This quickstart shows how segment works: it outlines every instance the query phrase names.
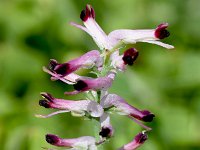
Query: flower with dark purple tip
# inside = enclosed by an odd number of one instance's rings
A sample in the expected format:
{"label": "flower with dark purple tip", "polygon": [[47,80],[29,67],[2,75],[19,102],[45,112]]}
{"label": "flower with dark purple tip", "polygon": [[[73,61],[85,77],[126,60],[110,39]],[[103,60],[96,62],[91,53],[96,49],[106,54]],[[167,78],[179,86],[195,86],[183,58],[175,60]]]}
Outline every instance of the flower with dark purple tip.
{"label": "flower with dark purple tip", "polygon": [[146,122],[152,122],[152,121],[155,116],[154,114],[153,114],[147,110],[143,110],[141,111],[144,116],[142,118],[143,121]]}
{"label": "flower with dark purple tip", "polygon": [[71,112],[73,116],[82,116],[86,115],[86,113],[90,114],[93,117],[100,117],[103,113],[103,108],[96,102],[92,100],[79,100],[77,101],[67,100],[55,98],[51,95],[43,92],[41,94],[44,99],[39,101],[39,105],[42,106],[46,108],[58,109],[61,111],[57,111],[48,115],[36,115],[39,117],[43,118],[47,118],[54,115],[61,113],[67,112]]}
{"label": "flower with dark purple tip", "polygon": [[115,75],[115,73],[111,72],[106,76],[105,77],[93,78],[89,78],[83,77],[78,79],[76,84],[73,85],[73,86],[75,90],[76,91],[69,92],[65,92],[65,94],[74,95],[72,94],[77,94],[81,92],[92,90],[96,91],[101,90],[105,90],[107,89],[112,85],[113,79]]}
{"label": "flower with dark purple tip", "polygon": [[99,133],[100,136],[104,138],[105,136],[105,138],[110,137],[111,130],[109,129],[111,128],[102,127],[100,132]]}
{"label": "flower with dark purple tip", "polygon": [[123,29],[115,30],[110,33],[109,33],[108,37],[112,39],[113,42],[115,39],[115,45],[120,41],[122,41],[127,44],[134,44],[138,42],[144,42],[158,45],[164,47],[168,49],[170,49],[174,48],[172,45],[166,44],[159,41],[158,40],[162,39],[169,36],[169,32],[166,30],[165,30],[168,26],[168,24],[166,23],[162,23],[164,24],[160,24],[156,29],[151,29],[137,30]]}
{"label": "flower with dark purple tip", "polygon": [[133,140],[134,141],[132,141],[129,143],[125,145],[121,148],[118,150],[134,150],[141,146],[148,138],[147,134],[144,132],[137,134]]}
{"label": "flower with dark purple tip", "polygon": [[118,50],[114,52],[113,52],[110,57],[111,62],[111,66],[112,66],[116,69],[120,71],[125,71],[126,70],[126,66],[122,58],[123,56],[124,55],[119,55],[119,50]]}
{"label": "flower with dark purple tip", "polygon": [[81,25],[77,24],[73,22],[71,22],[71,26],[72,25],[83,30],[89,34],[93,39],[97,45],[98,45],[101,50],[106,49],[110,49],[114,46],[112,46],[112,42],[109,42],[109,40],[106,34],[102,29],[97,23],[95,20],[95,12],[91,5],[86,5],[86,6],[85,10],[82,10],[80,16],[81,20],[82,20],[85,27]]}
{"label": "flower with dark purple tip", "polygon": [[78,138],[66,139],[60,138],[59,136],[51,134],[47,134],[45,137],[47,142],[52,145],[60,147],[64,147],[76,149],[93,150],[97,150],[95,138],[90,136],[83,136]]}
{"label": "flower with dark purple tip", "polygon": [[111,66],[112,66],[116,69],[120,71],[125,71],[126,67],[126,65],[133,65],[133,64],[137,58],[139,54],[139,52],[134,48],[130,48],[126,50],[123,55],[119,55],[119,50],[116,51],[112,53],[110,58],[111,62]]}
{"label": "flower with dark purple tip", "polygon": [[46,108],[50,108],[50,106],[49,101],[45,100],[39,100],[39,105],[45,107]]}
{"label": "flower with dark purple tip", "polygon": [[66,76],[72,73],[81,68],[91,68],[95,65],[101,65],[102,61],[100,56],[100,52],[97,50],[93,50],[86,53],[80,57],[67,62],[62,64],[59,64],[56,60],[52,59],[50,60],[49,67],[50,70],[55,73],[62,77]]}
{"label": "flower with dark purple tip", "polygon": [[111,136],[115,133],[114,132],[113,128],[110,122],[110,118],[109,114],[105,113],[100,117],[100,121],[101,129],[99,133],[99,135],[103,138],[108,138],[113,137]]}
{"label": "flower with dark purple tip", "polygon": [[55,135],[51,134],[48,134],[44,137],[46,137],[46,141],[51,144],[53,145],[57,145],[61,143],[61,141],[59,137]]}
{"label": "flower with dark purple tip", "polygon": [[134,62],[137,58],[139,54],[137,50],[134,48],[129,48],[129,49],[125,51],[123,57],[122,58],[125,64],[132,65],[133,65]]}
{"label": "flower with dark purple tip", "polygon": [[[115,94],[109,94],[103,97],[101,101],[101,106],[104,108],[109,108],[113,107],[115,108],[114,110],[120,114],[122,115],[126,115],[130,117],[137,123],[143,127],[148,130],[152,130],[148,127],[147,127],[136,120],[134,119],[137,119],[146,122],[151,122],[155,116],[155,115],[150,112],[146,110],[140,110],[128,104],[124,99],[119,96]],[[135,118],[132,118],[133,117]]]}

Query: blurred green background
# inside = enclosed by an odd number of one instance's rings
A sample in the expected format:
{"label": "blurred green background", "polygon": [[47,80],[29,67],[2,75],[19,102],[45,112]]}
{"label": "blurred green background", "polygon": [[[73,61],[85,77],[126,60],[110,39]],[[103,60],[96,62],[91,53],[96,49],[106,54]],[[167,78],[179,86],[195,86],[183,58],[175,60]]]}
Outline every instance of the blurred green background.
{"label": "blurred green background", "polygon": [[[41,99],[39,93],[43,91],[51,93],[56,97],[68,99],[73,99],[84,98],[80,93],[77,97],[63,95],[63,92],[73,88],[59,81],[53,82],[49,80],[50,76],[42,71],[42,66],[47,65],[50,58],[54,58],[61,62],[77,57],[90,50],[97,48],[92,39],[84,32],[69,25],[70,20],[82,24],[79,18],[80,11],[84,8],[87,3],[92,4],[96,12],[96,20],[107,33],[115,29],[126,28],[134,29],[143,28],[154,28],[159,24],[167,21],[170,25],[171,36],[164,41],[175,46],[175,50],[167,50],[158,46],[145,43],[139,43],[133,46],[140,50],[140,55],[134,66],[128,68],[127,72],[123,73],[119,73],[110,91],[119,94],[131,104],[141,109],[148,109],[155,113],[156,117],[154,121],[148,125],[153,127],[153,131],[149,134],[149,140],[139,149],[144,150],[200,150],[200,69],[200,29],[200,0],[115,0],[110,1],[106,0],[97,1],[65,0],[0,0],[0,150],[38,150],[42,147],[54,147],[46,143],[44,136],[47,133],[56,134],[64,138],[70,138],[87,135],[93,135],[92,123],[81,118],[75,118],[68,114],[61,114],[48,119],[43,119],[35,118],[33,114],[46,114],[52,111],[38,106],[38,100]],[[126,117],[117,115],[112,115],[112,122],[115,129],[115,136],[104,147],[105,150],[114,150],[131,140],[138,132],[142,130],[139,126]],[[79,72],[83,75],[87,72]]]}

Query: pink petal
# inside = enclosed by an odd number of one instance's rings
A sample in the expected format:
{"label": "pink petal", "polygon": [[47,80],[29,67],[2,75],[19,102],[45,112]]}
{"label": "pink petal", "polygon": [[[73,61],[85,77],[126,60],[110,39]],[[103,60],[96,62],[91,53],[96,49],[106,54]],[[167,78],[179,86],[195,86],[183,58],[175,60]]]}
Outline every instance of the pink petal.
{"label": "pink petal", "polygon": [[67,112],[73,112],[71,113],[76,114],[80,116],[86,115],[85,114],[86,112],[90,114],[93,117],[100,117],[103,113],[103,108],[97,102],[90,100],[79,100],[77,101],[67,100],[55,98],[51,95],[43,92],[43,93],[40,94],[44,97],[44,100],[40,100],[39,103],[39,105],[44,107],[46,108],[50,108],[64,110],[62,111],[55,112],[51,114],[46,116],[42,115],[38,116],[39,117],[49,117],[58,113]]}
{"label": "pink petal", "polygon": [[134,141],[132,141],[129,143],[125,145],[121,148],[118,150],[134,150],[141,146],[147,139],[148,138],[146,133],[141,133],[137,134],[133,140]]}
{"label": "pink petal", "polygon": [[88,136],[83,136],[78,138],[66,139],[60,138],[59,136],[51,134],[47,134],[46,137],[46,141],[50,144],[60,147],[75,148],[73,149],[79,148],[88,149],[92,150],[91,148],[93,148],[93,150],[95,150],[96,150],[95,139],[94,137]]}

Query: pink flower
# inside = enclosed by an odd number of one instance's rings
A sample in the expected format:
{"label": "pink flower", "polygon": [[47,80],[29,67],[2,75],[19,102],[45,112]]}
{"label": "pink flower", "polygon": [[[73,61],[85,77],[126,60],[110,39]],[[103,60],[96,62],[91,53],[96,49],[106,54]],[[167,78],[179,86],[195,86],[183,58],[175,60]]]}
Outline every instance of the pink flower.
{"label": "pink flower", "polygon": [[39,105],[44,107],[47,108],[58,109],[61,111],[57,111],[48,115],[37,115],[37,117],[47,118],[57,114],[66,112],[70,112],[75,116],[85,116],[87,112],[90,116],[95,117],[100,117],[103,113],[103,108],[96,102],[92,100],[79,100],[77,101],[67,100],[55,98],[51,95],[47,93],[43,92],[41,94],[44,99],[39,101]]}
{"label": "pink flower", "polygon": [[110,33],[109,33],[108,37],[114,40],[111,41],[115,41],[115,45],[116,44],[120,41],[122,41],[126,44],[134,44],[138,42],[144,42],[158,45],[164,47],[168,49],[170,49],[174,48],[172,45],[166,44],[159,41],[161,39],[163,39],[169,36],[170,35],[168,31],[165,29],[168,27],[168,23],[163,23],[159,25],[158,26],[156,29],[149,29],[137,30],[123,29],[115,30]]}
{"label": "pink flower", "polygon": [[46,136],[46,140],[49,144],[54,145],[59,147],[63,147],[72,148],[75,150],[81,149],[86,150],[97,150],[95,139],[94,137],[88,136],[83,136],[78,138],[66,139],[61,138],[56,135],[51,134],[47,134]]}
{"label": "pink flower", "polygon": [[130,48],[126,50],[123,55],[119,55],[119,51],[118,50],[116,51],[112,54],[110,60],[111,58],[111,64],[114,68],[119,70],[120,71],[125,71],[127,63],[129,65],[133,65],[133,64],[137,58],[139,54],[139,52],[134,48]]}
{"label": "pink flower", "polygon": [[53,73],[59,76],[59,77],[63,77],[68,75],[72,73],[81,68],[91,68],[96,65],[96,66],[100,66],[102,63],[101,57],[100,56],[100,52],[97,50],[93,50],[86,53],[80,57],[67,62],[62,64],[58,63],[56,60],[52,59],[51,60],[49,64],[49,70]]}
{"label": "pink flower", "polygon": [[151,122],[155,116],[155,115],[150,112],[147,110],[140,110],[128,104],[124,99],[119,96],[115,94],[109,94],[105,96],[104,96],[101,101],[101,105],[104,109],[106,108],[110,108],[114,107],[114,109],[117,113],[122,115],[126,115],[130,117],[140,125],[148,130],[152,130],[150,128],[145,126],[139,122],[132,118],[133,117],[139,120],[146,122]]}
{"label": "pink flower", "polygon": [[141,146],[147,139],[148,138],[146,133],[141,133],[137,134],[133,140],[134,141],[132,141],[129,143],[125,145],[121,148],[118,150],[134,150]]}
{"label": "pink flower", "polygon": [[108,138],[113,137],[111,136],[115,133],[114,132],[113,128],[110,122],[110,118],[109,114],[105,113],[100,117],[101,132],[100,130],[99,135],[103,138]]}
{"label": "pink flower", "polygon": [[65,92],[65,94],[74,95],[72,94],[77,94],[81,92],[92,90],[96,91],[101,90],[106,90],[111,86],[114,79],[115,73],[111,72],[106,76],[104,77],[95,78],[91,78],[87,77],[89,78],[83,77],[78,79],[76,84],[73,85],[75,90],[71,92]]}
{"label": "pink flower", "polygon": [[90,5],[86,5],[86,9],[82,11],[80,16],[85,26],[85,27],[72,22],[71,25],[72,25],[83,30],[89,34],[93,39],[100,49],[107,49],[109,50],[115,47],[121,42],[127,44],[134,44],[138,42],[144,42],[154,44],[170,49],[174,48],[173,46],[159,41],[160,39],[164,39],[170,35],[168,31],[165,29],[168,27],[168,23],[163,23],[159,25],[156,29],[147,29],[139,30],[123,29],[115,30],[111,32],[107,35],[97,23],[95,20],[95,14],[94,10]]}
{"label": "pink flower", "polygon": [[81,20],[82,20],[85,27],[72,22],[71,21],[71,25],[72,25],[83,30],[89,34],[93,39],[98,46],[101,50],[106,49],[111,49],[112,47],[111,42],[109,42],[109,40],[106,34],[97,23],[95,20],[95,12],[91,5],[86,5],[86,7],[84,11],[83,9],[80,15]]}

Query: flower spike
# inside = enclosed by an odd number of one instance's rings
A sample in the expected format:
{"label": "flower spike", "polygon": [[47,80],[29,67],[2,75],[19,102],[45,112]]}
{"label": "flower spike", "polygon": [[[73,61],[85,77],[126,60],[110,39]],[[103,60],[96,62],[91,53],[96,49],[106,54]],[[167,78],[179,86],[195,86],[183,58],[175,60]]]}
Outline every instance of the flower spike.
{"label": "flower spike", "polygon": [[58,109],[62,111],[53,112],[55,113],[47,115],[46,116],[42,115],[37,115],[38,117],[47,118],[53,115],[55,115],[59,113],[70,112],[74,115],[77,116],[83,116],[87,113],[91,115],[93,117],[100,117],[103,113],[103,109],[97,102],[90,100],[81,100],[77,101],[67,100],[55,98],[51,95],[47,93],[43,92],[41,94],[44,99],[39,101],[39,105],[44,107],[47,108]]}
{"label": "flower spike", "polygon": [[52,145],[60,147],[64,147],[76,149],[82,149],[93,150],[97,150],[97,148],[95,144],[95,138],[90,136],[83,136],[78,138],[66,139],[60,138],[59,136],[51,134],[47,134],[45,137],[47,142]]}
{"label": "flower spike", "polygon": [[[113,82],[118,71],[125,71],[127,65],[133,65],[138,57],[139,53],[135,48],[126,49],[122,55],[120,50],[126,47],[126,44],[134,44],[138,42],[144,42],[161,46],[168,49],[174,48],[173,46],[159,41],[166,38],[171,34],[167,31],[168,23],[163,23],[159,25],[154,29],[135,30],[125,29],[114,30],[107,35],[98,24],[95,19],[95,12],[91,5],[86,5],[85,9],[81,11],[80,16],[84,26],[71,22],[70,24],[84,31],[90,35],[101,51],[96,50],[92,50],[79,57],[61,64],[55,59],[50,60],[48,67],[43,67],[43,70],[47,73],[51,75],[51,80],[60,80],[65,83],[73,85],[74,90],[70,92],[65,92],[65,94],[73,95],[81,92],[85,92],[86,96],[85,100],[67,100],[53,97],[52,95],[45,92],[40,93],[43,99],[39,100],[39,105],[45,108],[56,109],[58,110],[46,115],[36,115],[37,117],[46,118],[62,113],[70,112],[74,116],[80,117],[83,116],[89,119],[93,119],[100,124],[99,137],[85,136],[68,139],[61,138],[57,135],[49,134],[46,135],[46,140],[49,144],[73,150],[97,150],[97,147],[110,139],[114,135],[114,130],[110,120],[110,113],[115,112],[121,115],[125,115],[146,130],[136,135],[132,141],[122,146],[119,150],[134,150],[141,146],[147,139],[147,135],[146,132],[152,130],[152,129],[144,124],[144,122],[150,122],[154,119],[155,115],[147,110],[140,110],[129,104],[121,97],[115,94],[110,94],[109,89]],[[83,68],[91,69],[91,73],[95,74],[96,78],[80,76],[75,73],[78,70]],[[52,150],[54,149],[43,148],[47,150]]]}

